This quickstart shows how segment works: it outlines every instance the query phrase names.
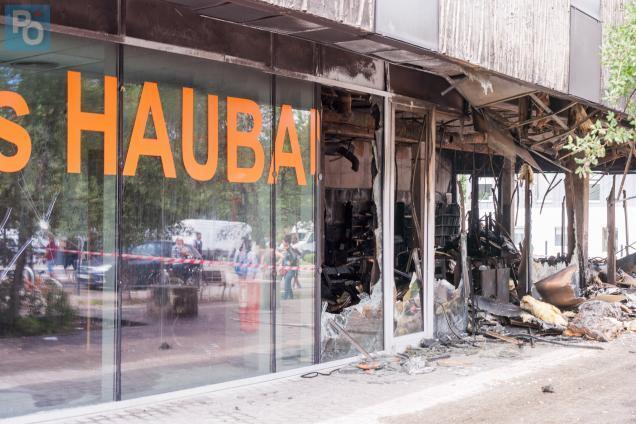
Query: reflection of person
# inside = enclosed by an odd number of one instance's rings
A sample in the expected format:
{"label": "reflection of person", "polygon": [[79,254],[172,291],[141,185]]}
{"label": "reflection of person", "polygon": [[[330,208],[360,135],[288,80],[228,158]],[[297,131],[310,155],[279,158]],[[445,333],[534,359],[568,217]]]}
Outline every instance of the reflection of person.
{"label": "reflection of person", "polygon": [[278,252],[275,252],[273,244],[270,240],[263,243],[263,247],[260,250],[260,266],[262,271],[264,275],[267,275],[266,279],[269,279],[269,275],[271,275],[271,269],[273,254],[278,254]]}
{"label": "reflection of person", "polygon": [[283,282],[284,290],[283,299],[293,299],[293,294],[292,283],[297,274],[297,267],[299,263],[299,257],[295,248],[291,245],[292,239],[291,235],[285,235],[283,242],[283,258],[282,263],[283,269],[280,271],[283,276]]}
{"label": "reflection of person", "polygon": [[188,249],[185,247],[184,242],[182,238],[178,237],[175,241],[175,243],[172,248],[171,252],[171,256],[174,258],[184,258],[188,256]]}
{"label": "reflection of person", "polygon": [[[291,237],[291,244],[290,248],[293,249],[298,258],[302,257],[301,256],[300,252],[294,247],[298,242],[298,235],[294,233]],[[299,273],[297,269],[293,280],[293,288],[297,288],[300,289],[301,287],[299,280]]]}
{"label": "reflection of person", "polygon": [[236,253],[234,259],[234,268],[237,275],[240,279],[254,278],[257,269],[258,261],[256,256],[252,249],[252,245],[251,241],[248,237],[244,237],[243,241],[240,248]]}
{"label": "reflection of person", "polygon": [[55,259],[57,251],[57,247],[55,241],[55,239],[52,233],[48,233],[48,241],[45,252],[45,260],[47,265],[47,269],[50,276],[53,277],[53,268],[55,264]]}
{"label": "reflection of person", "polygon": [[200,232],[196,232],[196,238],[194,241],[194,247],[198,252],[199,254],[203,256],[202,238],[202,234]]}

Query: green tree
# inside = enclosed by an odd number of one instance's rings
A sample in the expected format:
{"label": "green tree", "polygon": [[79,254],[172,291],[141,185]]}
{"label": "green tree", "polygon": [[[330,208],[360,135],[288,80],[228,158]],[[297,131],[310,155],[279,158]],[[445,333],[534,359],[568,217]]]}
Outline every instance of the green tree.
{"label": "green tree", "polygon": [[623,23],[611,28],[602,49],[602,61],[608,72],[608,79],[606,100],[617,107],[622,106],[623,114],[619,115],[613,112],[608,112],[604,119],[598,119],[590,132],[581,137],[575,136],[568,136],[568,143],[563,147],[574,153],[577,166],[576,173],[580,175],[591,172],[591,168],[598,164],[598,159],[604,157],[608,146],[624,144],[636,140],[636,2],[632,0],[625,4],[625,19]]}

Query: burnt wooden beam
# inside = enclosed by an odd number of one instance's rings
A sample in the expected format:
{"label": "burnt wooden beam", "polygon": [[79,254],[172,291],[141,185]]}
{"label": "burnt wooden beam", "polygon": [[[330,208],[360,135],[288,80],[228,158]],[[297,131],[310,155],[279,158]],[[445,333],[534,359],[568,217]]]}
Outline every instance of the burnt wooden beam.
{"label": "burnt wooden beam", "polygon": [[573,107],[578,103],[574,102],[561,109],[557,111],[550,114],[546,114],[538,116],[518,122],[509,126],[508,129],[512,129],[517,128],[531,124],[544,119],[549,119],[562,113]]}
{"label": "burnt wooden beam", "polygon": [[540,107],[543,111],[550,115],[550,118],[558,124],[562,129],[567,130],[569,129],[566,123],[556,114],[552,111],[550,107],[539,98],[536,94],[532,93],[530,96],[536,105]]}

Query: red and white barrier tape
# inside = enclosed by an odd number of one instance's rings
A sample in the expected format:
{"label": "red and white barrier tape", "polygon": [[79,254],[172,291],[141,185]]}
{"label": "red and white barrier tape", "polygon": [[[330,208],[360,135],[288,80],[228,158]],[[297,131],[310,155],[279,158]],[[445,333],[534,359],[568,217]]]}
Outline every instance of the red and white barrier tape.
{"label": "red and white barrier tape", "polygon": [[[170,265],[175,264],[210,265],[213,266],[228,266],[232,267],[239,266],[256,269],[262,268],[266,269],[275,267],[269,264],[248,264],[231,261],[214,261],[202,259],[188,258],[178,258],[158,256],[142,255],[123,253],[119,255],[122,259],[157,261]],[[101,257],[114,257],[118,254],[107,252],[95,252],[56,248],[55,251],[67,253],[82,254]],[[288,266],[276,265],[278,271],[303,270],[312,271],[316,269],[315,265]]]}

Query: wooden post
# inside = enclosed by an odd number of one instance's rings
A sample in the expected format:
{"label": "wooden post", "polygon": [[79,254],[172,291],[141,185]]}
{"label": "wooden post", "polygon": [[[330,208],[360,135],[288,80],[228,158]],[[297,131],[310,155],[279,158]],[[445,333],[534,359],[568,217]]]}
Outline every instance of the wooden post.
{"label": "wooden post", "polygon": [[624,211],[625,227],[625,255],[629,255],[630,253],[630,246],[629,233],[628,218],[627,201],[626,190],[623,190],[623,207]]}
{"label": "wooden post", "polygon": [[576,250],[579,266],[580,288],[585,288],[587,283],[586,279],[587,271],[588,249],[588,234],[589,212],[589,176],[586,174],[582,176],[572,175],[573,189],[574,217],[575,228]]}
{"label": "wooden post", "polygon": [[513,161],[507,158],[504,158],[503,170],[500,184],[501,192],[499,202],[500,200],[501,222],[502,226],[512,238],[514,234],[514,204],[512,201],[512,195],[513,191],[515,170]]}
{"label": "wooden post", "polygon": [[532,230],[531,226],[532,222],[531,218],[532,212],[532,204],[531,189],[529,180],[525,180],[525,202],[524,206],[525,216],[524,241],[525,265],[525,283],[523,289],[524,295],[530,293],[532,285],[532,247],[531,234]]}
{"label": "wooden post", "polygon": [[566,231],[567,247],[567,258],[570,262],[575,252],[575,246],[576,242],[575,231],[574,198],[575,197],[574,192],[573,179],[577,177],[571,173],[566,173],[564,181],[565,191],[565,207],[567,218],[567,229],[563,229]]}
{"label": "wooden post", "polygon": [[616,281],[616,257],[615,236],[616,232],[615,223],[615,186],[616,178],[613,176],[612,188],[607,199],[607,238],[608,236],[607,245],[607,282],[614,285]]}

